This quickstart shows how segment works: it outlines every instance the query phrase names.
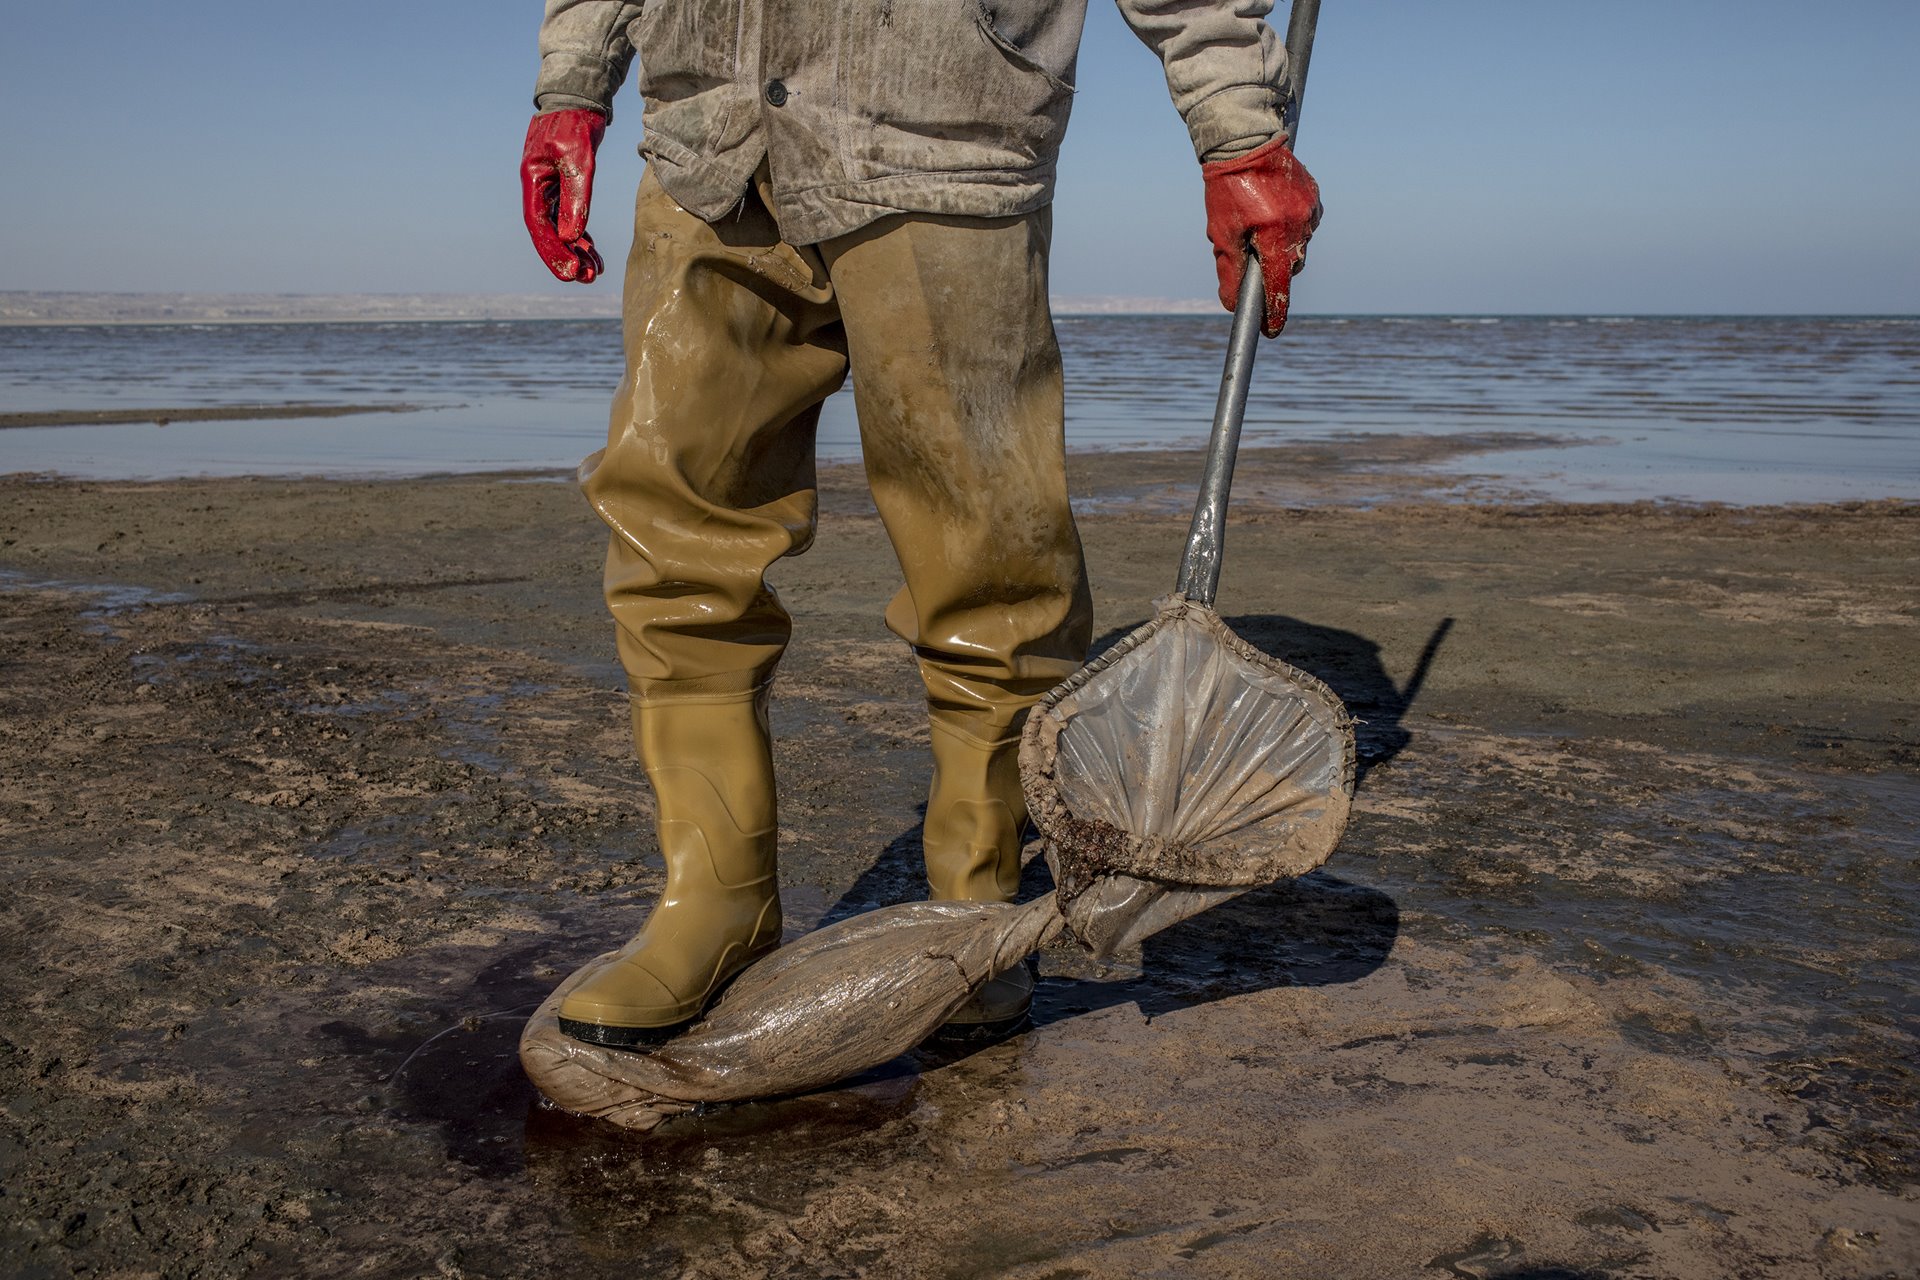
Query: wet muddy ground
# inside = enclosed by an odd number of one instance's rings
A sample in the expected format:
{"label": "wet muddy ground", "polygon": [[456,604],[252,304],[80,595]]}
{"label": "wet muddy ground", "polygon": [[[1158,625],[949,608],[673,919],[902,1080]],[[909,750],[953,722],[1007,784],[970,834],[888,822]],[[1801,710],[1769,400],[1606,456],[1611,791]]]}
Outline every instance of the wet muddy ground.
{"label": "wet muddy ground", "polygon": [[[513,1058],[519,1021],[566,972],[636,928],[660,877],[596,584],[600,531],[571,487],[539,478],[94,485],[0,481],[0,956],[0,1241],[8,1274],[27,1276],[1091,1276],[1568,1277],[1907,1276],[1920,1272],[1920,938],[1916,683],[1920,678],[1920,509],[1900,505],[1753,510],[1425,505],[1405,454],[1343,459],[1278,449],[1250,456],[1220,604],[1247,639],[1327,678],[1364,721],[1358,813],[1325,870],[1200,916],[1103,967],[1063,943],[1046,954],[1033,1030],[970,1055],[924,1050],[832,1092],[694,1116],[642,1138],[539,1108]],[[915,896],[925,744],[908,656],[878,622],[898,573],[852,471],[828,473],[820,545],[777,575],[799,627],[775,704],[790,929]],[[1185,521],[1153,498],[1196,460],[1141,454],[1076,460],[1103,635],[1123,635],[1167,586]]]}

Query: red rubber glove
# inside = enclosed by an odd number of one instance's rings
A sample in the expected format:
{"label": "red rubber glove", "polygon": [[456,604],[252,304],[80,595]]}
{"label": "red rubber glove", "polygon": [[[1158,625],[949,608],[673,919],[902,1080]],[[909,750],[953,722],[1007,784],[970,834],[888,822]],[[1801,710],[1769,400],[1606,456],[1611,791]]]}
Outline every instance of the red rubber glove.
{"label": "red rubber glove", "polygon": [[564,109],[534,116],[528,127],[520,170],[525,223],[538,253],[556,279],[590,284],[605,268],[586,229],[591,199],[596,149],[603,137],[607,121],[600,113],[587,109]]}
{"label": "red rubber glove", "polygon": [[1278,138],[1240,157],[1202,164],[1208,236],[1214,248],[1221,300],[1228,312],[1236,308],[1249,244],[1259,257],[1266,292],[1265,335],[1274,338],[1283,328],[1287,318],[1291,276],[1303,268],[1305,247],[1321,217],[1318,185],[1292,153],[1287,139]]}

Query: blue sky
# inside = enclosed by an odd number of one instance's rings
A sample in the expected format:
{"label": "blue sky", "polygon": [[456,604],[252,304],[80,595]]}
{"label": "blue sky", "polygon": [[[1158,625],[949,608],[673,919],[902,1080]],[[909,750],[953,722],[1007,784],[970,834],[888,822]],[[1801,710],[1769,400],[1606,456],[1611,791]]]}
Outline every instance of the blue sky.
{"label": "blue sky", "polygon": [[[1298,294],[1302,310],[1325,312],[1920,312],[1920,81],[1910,62],[1920,43],[1920,4],[1862,0],[1819,7],[1754,0],[1581,3],[1558,0],[1325,0],[1299,152],[1323,183],[1327,215]],[[0,289],[551,292],[519,226],[515,169],[534,69],[539,4],[337,0],[298,4],[202,0],[3,1],[0,82],[8,213],[0,223]],[[1104,0],[1093,0],[1056,212],[1055,293],[1190,298],[1212,293],[1195,164],[1154,62]],[[625,251],[624,213],[638,174],[639,101],[630,90],[605,150],[593,229],[611,263]]]}

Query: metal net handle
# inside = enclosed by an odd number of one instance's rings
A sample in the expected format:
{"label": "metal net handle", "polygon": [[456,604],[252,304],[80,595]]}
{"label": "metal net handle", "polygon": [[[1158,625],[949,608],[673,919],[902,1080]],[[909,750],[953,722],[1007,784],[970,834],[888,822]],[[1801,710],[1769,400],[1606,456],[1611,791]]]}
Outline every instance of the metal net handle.
{"label": "metal net handle", "polygon": [[[1225,518],[1256,352],[1266,315],[1262,276],[1251,250],[1235,311],[1202,481],[1175,589],[1194,601],[1211,606],[1216,597],[1223,551]],[[1282,116],[1297,147],[1300,114],[1320,0],[1294,0],[1286,38],[1290,93]]]}

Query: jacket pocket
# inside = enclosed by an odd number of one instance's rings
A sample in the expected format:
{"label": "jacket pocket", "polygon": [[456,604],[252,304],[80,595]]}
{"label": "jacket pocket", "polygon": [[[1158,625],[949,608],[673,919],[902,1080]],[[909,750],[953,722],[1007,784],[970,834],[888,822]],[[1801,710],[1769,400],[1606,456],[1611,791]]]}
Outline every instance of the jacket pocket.
{"label": "jacket pocket", "polygon": [[1074,82],[1078,49],[1084,18],[1084,7],[1033,0],[974,0],[974,17],[983,34],[1016,65],[1041,76],[1058,91],[1070,94],[1077,91]]}
{"label": "jacket pocket", "polygon": [[635,28],[640,88],[647,104],[642,154],[655,155],[681,167],[694,167],[737,145],[747,126],[740,116],[740,100],[753,91],[736,89],[741,53],[739,35],[740,0],[647,0]]}
{"label": "jacket pocket", "polygon": [[740,76],[739,17],[741,0],[647,0],[636,25],[640,88],[650,101],[672,102],[688,98],[731,84]]}
{"label": "jacket pocket", "polygon": [[[848,0],[851,10],[875,9],[872,22],[848,13],[837,67],[848,177],[860,181],[905,175],[1027,171],[1051,166],[1056,156],[1073,97],[1071,48],[1064,62],[1014,38],[1022,30],[1001,11],[998,24],[989,21],[982,0]],[[1074,9],[1071,0],[1056,6],[1025,0],[995,0],[1025,9]],[[1059,32],[1059,23],[1042,18],[1034,29],[1042,35]]]}

